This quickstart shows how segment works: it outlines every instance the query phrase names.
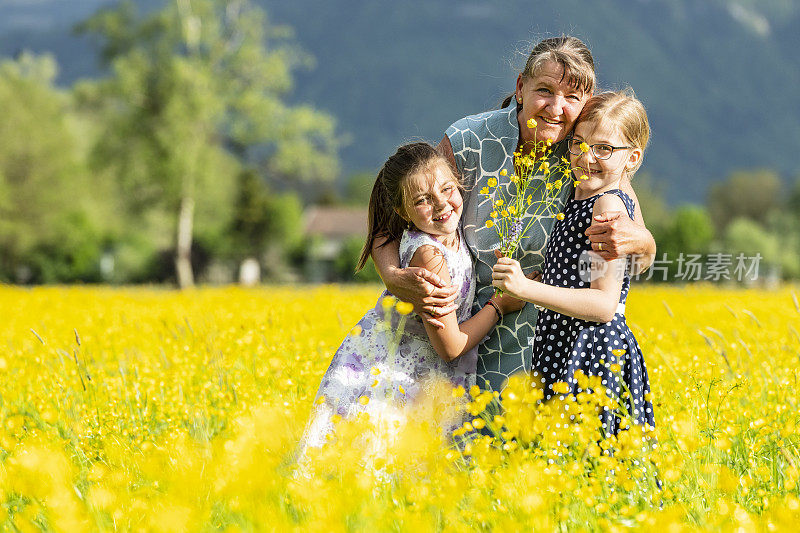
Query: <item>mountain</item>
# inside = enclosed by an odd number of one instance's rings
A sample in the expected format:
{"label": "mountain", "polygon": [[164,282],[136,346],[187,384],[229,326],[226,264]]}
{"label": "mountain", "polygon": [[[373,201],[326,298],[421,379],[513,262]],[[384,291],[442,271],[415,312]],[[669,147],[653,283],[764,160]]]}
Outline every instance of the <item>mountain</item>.
{"label": "mountain", "polygon": [[[299,45],[317,59],[313,68],[297,73],[292,101],[311,103],[334,114],[349,144],[341,151],[345,171],[375,170],[399,143],[416,138],[438,141],[449,124],[462,116],[493,108],[510,91],[530,45],[541,38],[566,33],[581,37],[594,52],[601,88],[617,88],[630,84],[648,108],[653,134],[642,170],[662,184],[670,202],[704,202],[709,184],[725,177],[733,169],[770,167],[789,179],[800,173],[800,162],[793,152],[800,147],[800,29],[800,5],[791,0],[600,0],[590,3],[577,0],[337,0],[258,0],[268,13],[271,22],[293,27]],[[0,0],[0,54],[11,55],[24,48],[55,53],[62,68],[59,82],[67,86],[78,77],[98,75],[95,52],[86,40],[71,35],[70,26],[111,0],[69,2],[50,0]],[[159,4],[158,0],[140,0],[149,8]]]}

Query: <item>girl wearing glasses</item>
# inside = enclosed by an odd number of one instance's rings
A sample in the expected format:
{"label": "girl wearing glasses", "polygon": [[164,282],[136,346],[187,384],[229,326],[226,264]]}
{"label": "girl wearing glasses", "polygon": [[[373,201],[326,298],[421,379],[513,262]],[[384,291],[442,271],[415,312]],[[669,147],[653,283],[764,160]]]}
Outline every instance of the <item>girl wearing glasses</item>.
{"label": "girl wearing glasses", "polygon": [[621,180],[630,178],[639,167],[649,138],[649,126],[645,109],[630,90],[598,94],[589,99],[577,119],[574,134],[567,140],[575,182],[574,194],[555,223],[547,246],[542,280],[535,281],[525,278],[517,260],[500,257],[493,269],[493,285],[506,293],[544,308],[538,315],[532,361],[532,374],[548,399],[555,395],[578,394],[587,388],[587,376],[597,376],[609,395],[619,400],[618,408],[603,407],[601,415],[603,430],[608,436],[627,426],[623,412],[635,423],[646,428],[655,427],[647,373],[641,351],[625,320],[625,304],[630,282],[624,257],[607,261],[592,250],[592,242],[583,234],[597,214],[610,211],[621,211],[634,218],[635,203],[620,187]]}
{"label": "girl wearing glasses", "polygon": [[[507,188],[514,171],[513,153],[519,150],[529,151],[533,142],[553,141],[552,165],[567,154],[567,137],[572,132],[576,119],[595,89],[594,61],[587,46],[575,37],[563,36],[544,40],[535,45],[517,78],[514,90],[504,101],[501,108],[463,118],[451,124],[438,147],[457,170],[465,189],[462,223],[464,239],[475,261],[474,271],[476,291],[473,312],[477,312],[493,296],[492,269],[496,259],[493,251],[499,246],[499,238],[494,228],[487,228],[485,222],[494,208],[490,199],[478,192],[492,182]],[[484,390],[502,391],[509,375],[530,371],[537,314],[536,307],[528,305],[518,312],[505,314],[498,325],[479,346],[477,384]],[[376,266],[389,291],[403,301],[411,302],[427,323],[442,328],[439,318],[453,311],[456,289],[426,269],[403,267],[399,262],[397,244],[376,240],[372,256]],[[642,269],[648,267],[656,248],[637,207],[637,220],[633,223],[625,213],[610,211],[596,218],[587,233],[595,248],[607,260],[626,255],[639,256]],[[536,219],[517,249],[517,256],[525,272],[541,271],[548,237],[553,227],[553,218]],[[563,187],[557,200],[560,207],[566,204],[572,191]],[[626,179],[620,186],[635,199],[633,190]],[[538,128],[532,129],[526,125],[533,118]]]}

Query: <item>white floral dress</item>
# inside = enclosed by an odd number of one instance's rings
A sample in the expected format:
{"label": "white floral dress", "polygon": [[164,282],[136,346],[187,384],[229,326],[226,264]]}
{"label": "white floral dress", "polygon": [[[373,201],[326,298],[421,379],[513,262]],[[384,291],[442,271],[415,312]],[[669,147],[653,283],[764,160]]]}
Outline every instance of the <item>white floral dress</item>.
{"label": "white floral dress", "polygon": [[[317,395],[314,409],[304,437],[304,444],[310,446],[322,446],[333,427],[332,416],[351,417],[360,412],[366,412],[374,416],[381,416],[412,404],[432,379],[441,377],[468,390],[474,384],[477,361],[477,347],[451,362],[444,361],[435,351],[426,333],[421,319],[415,313],[402,317],[390,308],[384,309],[383,298],[392,294],[385,290],[373,309],[369,310],[354,328],[359,334],[352,332],[344,340],[334,356],[321,382]],[[428,234],[415,230],[405,230],[399,248],[401,267],[407,268],[417,248],[426,245],[434,246],[444,254],[452,283],[460,289],[456,300],[458,323],[470,318],[474,295],[473,264],[467,247],[459,231],[459,246],[457,251],[450,250]]]}

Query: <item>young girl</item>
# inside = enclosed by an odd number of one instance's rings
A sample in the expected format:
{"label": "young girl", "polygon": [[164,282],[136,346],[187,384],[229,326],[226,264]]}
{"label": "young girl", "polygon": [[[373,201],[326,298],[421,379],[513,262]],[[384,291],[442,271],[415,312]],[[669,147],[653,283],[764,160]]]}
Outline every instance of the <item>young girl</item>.
{"label": "young girl", "polygon": [[[630,90],[598,94],[588,101],[577,120],[573,136],[568,141],[576,187],[572,198],[564,209],[563,218],[556,221],[547,247],[541,283],[524,278],[518,262],[508,258],[499,258],[493,270],[493,285],[512,295],[546,308],[539,315],[536,327],[532,368],[534,379],[542,385],[546,400],[554,395],[553,384],[566,383],[571,394],[582,392],[574,375],[578,370],[588,376],[599,376],[607,391],[616,398],[621,397],[628,413],[638,425],[653,427],[654,421],[647,373],[640,349],[625,321],[625,303],[630,283],[624,258],[606,262],[592,251],[591,243],[584,233],[596,215],[608,211],[622,211],[634,218],[634,202],[619,188],[620,178],[631,175],[639,168],[649,137],[649,126],[645,110]],[[615,434],[621,428],[619,415],[604,407],[601,417],[605,434]],[[561,384],[555,388],[561,393],[565,392]],[[586,270],[587,259],[593,267]],[[596,250],[603,252],[601,242]]]}
{"label": "young girl", "polygon": [[338,349],[320,385],[312,418],[305,435],[305,445],[322,446],[332,429],[334,416],[349,417],[363,411],[378,416],[394,412],[398,406],[409,405],[418,397],[427,382],[441,377],[468,390],[474,383],[477,360],[477,346],[503,314],[521,309],[525,303],[510,296],[494,298],[470,319],[474,290],[472,259],[458,229],[463,203],[459,184],[448,163],[433,147],[426,143],[413,143],[401,147],[386,162],[377,177],[370,199],[368,221],[368,236],[358,265],[361,269],[369,257],[375,241],[384,237],[387,243],[398,240],[401,267],[415,266],[428,269],[459,288],[455,311],[439,319],[444,328],[438,329],[422,321],[417,315],[410,315],[411,304],[401,304],[393,311],[393,297],[385,290],[374,308],[368,311]]}

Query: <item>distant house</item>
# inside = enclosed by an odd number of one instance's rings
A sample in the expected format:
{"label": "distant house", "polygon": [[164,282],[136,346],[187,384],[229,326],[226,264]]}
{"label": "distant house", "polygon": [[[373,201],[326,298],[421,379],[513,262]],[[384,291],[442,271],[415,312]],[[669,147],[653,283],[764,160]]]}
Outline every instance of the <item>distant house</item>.
{"label": "distant house", "polygon": [[306,275],[309,281],[318,282],[333,281],[337,278],[336,262],[342,253],[346,242],[354,238],[362,239],[366,237],[367,229],[367,207],[313,206],[308,208],[304,214],[304,228],[308,241],[306,271]]}

